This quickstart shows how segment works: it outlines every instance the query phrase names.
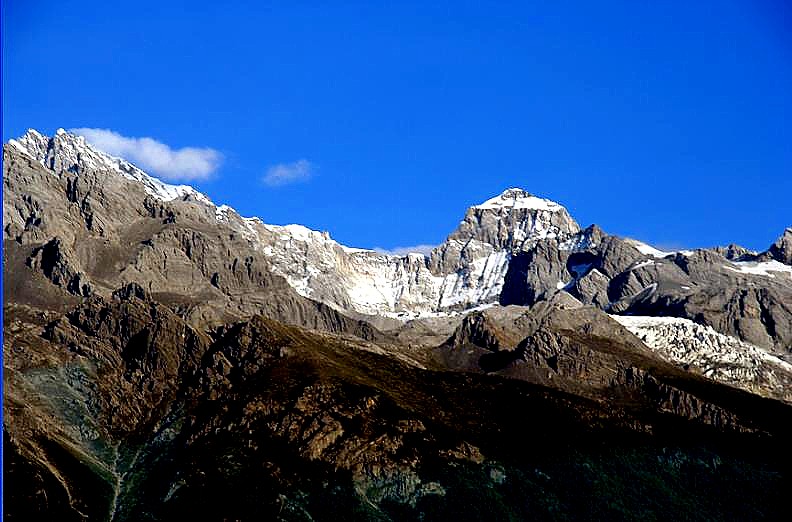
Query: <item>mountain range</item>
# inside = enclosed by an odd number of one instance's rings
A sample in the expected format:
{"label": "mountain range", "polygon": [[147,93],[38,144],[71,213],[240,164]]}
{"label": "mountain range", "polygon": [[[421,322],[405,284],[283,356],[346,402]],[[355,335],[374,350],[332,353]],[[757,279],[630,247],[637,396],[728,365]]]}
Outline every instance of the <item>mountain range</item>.
{"label": "mountain range", "polygon": [[792,409],[792,227],[761,253],[735,245],[668,252],[576,222],[562,205],[515,187],[468,209],[456,229],[428,254],[393,255],[338,244],[329,234],[297,225],[271,225],[215,203],[192,187],[167,184],[61,128],[51,138],[33,130],[3,146],[4,356],[4,424],[6,516],[11,520],[119,520],[377,519],[782,519],[790,466],[789,441]]}

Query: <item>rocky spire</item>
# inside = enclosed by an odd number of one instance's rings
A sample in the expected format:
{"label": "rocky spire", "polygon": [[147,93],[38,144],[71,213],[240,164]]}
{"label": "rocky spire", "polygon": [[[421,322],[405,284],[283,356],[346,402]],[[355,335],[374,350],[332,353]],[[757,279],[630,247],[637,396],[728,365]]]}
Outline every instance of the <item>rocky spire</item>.
{"label": "rocky spire", "polygon": [[788,227],[784,232],[768,250],[768,253],[776,260],[783,263],[792,265],[792,227]]}

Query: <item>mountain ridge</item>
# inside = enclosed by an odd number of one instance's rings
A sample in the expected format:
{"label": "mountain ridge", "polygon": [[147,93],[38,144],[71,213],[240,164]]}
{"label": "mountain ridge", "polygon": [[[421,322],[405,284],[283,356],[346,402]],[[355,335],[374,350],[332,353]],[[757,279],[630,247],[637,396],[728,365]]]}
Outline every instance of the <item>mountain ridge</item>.
{"label": "mountain ridge", "polygon": [[[4,204],[5,238],[42,246],[56,236],[61,239],[48,250],[56,258],[48,262],[34,252],[27,263],[56,275],[78,292],[103,285],[91,279],[108,279],[106,295],[119,285],[134,281],[146,287],[185,293],[173,284],[187,275],[171,274],[166,253],[155,246],[178,243],[183,270],[206,280],[204,294],[237,292],[239,285],[238,263],[260,262],[264,271],[282,277],[300,296],[321,302],[341,312],[405,320],[451,314],[497,304],[528,304],[559,291],[566,291],[585,304],[592,304],[612,313],[646,313],[647,303],[658,297],[657,288],[675,303],[672,314],[697,321],[759,346],[787,349],[792,339],[792,324],[778,316],[771,324],[780,325],[782,342],[773,341],[776,333],[762,333],[769,325],[760,312],[747,321],[705,315],[683,303],[692,290],[711,283],[712,273],[718,273],[718,285],[727,282],[741,292],[739,281],[745,277],[774,289],[770,300],[784,302],[792,275],[786,262],[789,230],[763,254],[752,254],[736,247],[663,252],[641,242],[609,235],[594,224],[583,230],[562,206],[518,188],[506,189],[503,193],[468,209],[458,227],[427,256],[416,254],[397,256],[341,245],[324,232],[314,231],[300,225],[270,225],[255,217],[243,217],[228,205],[215,205],[208,197],[187,186],[168,185],[126,162],[95,149],[82,138],[61,129],[50,139],[33,130],[3,147],[11,163],[19,153],[45,169],[33,177],[40,181],[41,201],[24,192],[32,180],[7,181],[8,204]],[[78,263],[79,250],[96,241],[114,244],[125,238],[140,237],[135,256],[115,277],[105,269],[93,274],[93,259]],[[194,272],[196,248],[215,257],[211,271],[204,259]],[[223,255],[209,241],[208,233],[225,232]],[[239,248],[248,253],[227,266],[223,259]],[[155,270],[163,275],[152,279],[152,263],[163,265]],[[689,271],[704,262],[709,271]],[[45,207],[59,208],[50,217]],[[65,267],[66,259],[76,266]],[[130,229],[128,222],[140,223]]]}
{"label": "mountain ridge", "polygon": [[639,241],[612,236],[594,224],[583,229],[561,205],[514,188],[468,209],[458,227],[429,255],[393,256],[342,246],[328,235],[299,225],[269,225],[213,202],[190,187],[169,186],[63,130],[50,139],[37,133],[3,148],[5,432],[11,513],[23,519],[88,520],[245,519],[263,514],[290,519],[362,518],[366,520],[520,518],[584,518],[594,512],[603,519],[683,517],[699,512],[703,518],[779,518],[792,457],[786,449],[792,417],[792,265],[785,264],[789,231],[764,253],[734,247],[663,252]]}
{"label": "mountain ridge", "polygon": [[[610,237],[592,227],[582,230],[562,205],[537,197],[522,189],[512,188],[480,204],[471,206],[456,229],[425,258],[415,254],[396,256],[338,244],[325,232],[314,231],[300,225],[267,225],[258,217],[243,217],[227,205],[216,205],[206,196],[185,185],[178,186],[165,184],[123,160],[105,154],[91,146],[83,138],[59,129],[51,139],[33,130],[18,140],[10,140],[9,145],[30,156],[49,170],[71,173],[104,170],[141,184],[148,195],[159,201],[159,205],[191,200],[207,207],[216,222],[225,224],[257,246],[258,250],[271,259],[273,272],[282,276],[300,295],[322,301],[340,310],[405,318],[451,312],[499,302],[512,257],[531,249],[541,242],[557,243],[558,251],[575,253],[597,248],[595,236]],[[662,252],[636,240],[626,240],[619,248],[628,252],[632,246],[648,259],[669,257],[675,252]],[[577,280],[565,269],[557,269],[553,275],[557,281],[542,281],[542,292],[566,286]],[[303,252],[315,252],[315,264],[305,264],[294,253],[295,247]],[[334,272],[341,275],[331,278],[325,275]]]}

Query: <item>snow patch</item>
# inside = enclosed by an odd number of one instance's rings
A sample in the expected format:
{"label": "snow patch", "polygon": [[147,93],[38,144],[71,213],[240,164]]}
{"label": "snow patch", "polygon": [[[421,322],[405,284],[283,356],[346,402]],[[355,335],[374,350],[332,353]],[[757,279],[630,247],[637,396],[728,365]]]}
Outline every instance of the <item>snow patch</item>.
{"label": "snow patch", "polygon": [[217,221],[229,221],[228,213],[235,210],[233,208],[227,205],[221,205],[215,208],[215,216]]}
{"label": "snow patch", "polygon": [[358,248],[341,245],[341,248],[346,252],[350,254],[357,254],[359,253],[364,254],[377,254],[377,252],[371,249]]}
{"label": "snow patch", "polygon": [[655,264],[655,260],[647,260],[640,262],[629,269],[633,270],[641,268],[648,266],[651,266]]}
{"label": "snow patch", "polygon": [[559,250],[566,251],[572,251],[576,252],[596,248],[597,244],[592,239],[590,233],[584,231],[573,235],[558,243]]}
{"label": "snow patch", "polygon": [[792,266],[784,264],[775,260],[770,261],[756,262],[744,262],[736,261],[731,263],[731,265],[724,265],[724,268],[736,272],[746,274],[764,276],[772,278],[776,275],[782,276],[786,273],[792,279]]}
{"label": "snow patch", "polygon": [[710,327],[698,324],[688,319],[672,317],[628,316],[610,315],[614,319],[637,337],[649,348],[671,362],[682,366],[691,367],[709,378],[762,395],[792,402],[792,365],[763,349],[718,332]]}
{"label": "snow patch", "polygon": [[645,255],[649,255],[658,258],[663,258],[675,254],[675,252],[662,251],[640,241],[631,239],[627,239],[626,242],[634,247],[641,253]]}

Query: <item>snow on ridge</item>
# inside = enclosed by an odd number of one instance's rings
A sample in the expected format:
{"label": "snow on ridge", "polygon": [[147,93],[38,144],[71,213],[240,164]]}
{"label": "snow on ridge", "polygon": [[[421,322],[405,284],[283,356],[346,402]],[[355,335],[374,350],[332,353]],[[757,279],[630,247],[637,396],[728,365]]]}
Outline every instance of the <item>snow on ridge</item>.
{"label": "snow on ridge", "polygon": [[687,249],[676,251],[663,251],[641,241],[633,239],[625,239],[626,242],[638,250],[642,254],[651,256],[657,258],[663,258],[674,255],[680,254],[686,256],[692,255],[695,251]]}
{"label": "snow on ridge", "polygon": [[470,208],[477,209],[526,209],[553,212],[563,210],[563,206],[551,200],[542,198],[535,196],[524,190],[517,188],[510,188],[499,195],[486,201]]}
{"label": "snow on ridge", "polygon": [[348,254],[353,255],[360,255],[381,256],[396,259],[407,259],[422,260],[430,256],[426,254],[419,252],[406,251],[402,253],[397,253],[379,249],[375,249],[356,247],[351,247],[341,244],[338,245]]}
{"label": "snow on ridge", "polygon": [[209,198],[189,185],[172,185],[148,174],[124,159],[110,155],[98,149],[86,141],[84,137],[71,133],[60,127],[52,138],[46,136],[33,129],[28,129],[24,135],[17,139],[11,139],[8,143],[48,168],[52,168],[47,162],[53,162],[56,158],[81,167],[97,170],[105,169],[117,173],[130,180],[140,182],[148,194],[155,198],[163,201],[190,198],[206,204],[213,205]]}
{"label": "snow on ridge", "polygon": [[708,326],[701,325],[688,319],[672,317],[630,316],[612,315],[610,317],[618,322],[637,337],[650,349],[675,364],[695,367],[706,377],[758,394],[792,402],[792,365],[763,349],[719,332]]}
{"label": "snow on ridge", "polygon": [[423,254],[390,255],[368,250],[343,247],[324,233],[314,231],[298,225],[277,226],[260,224],[261,235],[258,242],[258,249],[270,258],[273,271],[284,277],[297,292],[304,296],[319,300],[340,310],[352,309],[360,313],[380,315],[405,320],[414,318],[445,315],[454,310],[465,309],[497,301],[508,266],[510,255],[506,250],[491,252],[473,260],[468,267],[446,274],[435,274],[431,272]]}
{"label": "snow on ridge", "polygon": [[641,253],[645,255],[649,255],[658,258],[662,258],[675,254],[671,252],[662,251],[640,241],[632,239],[627,239],[626,242],[637,249]]}
{"label": "snow on ridge", "polygon": [[223,204],[216,207],[215,212],[216,219],[219,221],[228,221],[228,213],[231,211],[236,211],[231,207],[227,205]]}
{"label": "snow on ridge", "polygon": [[648,266],[651,266],[655,264],[655,260],[646,260],[637,263],[628,269],[630,271],[634,270]]}
{"label": "snow on ridge", "polygon": [[32,156],[32,155],[26,147],[19,141],[15,139],[9,139],[8,144],[14,147],[20,151],[28,155]]}
{"label": "snow on ridge", "polygon": [[[436,314],[443,315],[497,301],[503,286],[511,255],[510,249],[492,250],[491,245],[481,249],[464,267],[449,273],[433,273],[425,256],[421,253],[401,255],[344,246],[331,239],[327,233],[315,231],[300,225],[274,225],[244,221],[251,234],[258,231],[257,248],[270,258],[273,270],[285,278],[294,289],[303,296],[322,301],[338,309],[405,319]],[[536,239],[554,238],[557,234],[540,226],[540,230],[533,230]],[[588,245],[591,239],[580,237]]]}
{"label": "snow on ridge", "polygon": [[23,153],[44,165],[49,139],[34,129],[28,129],[25,134],[17,139],[10,139],[8,143]]}
{"label": "snow on ridge", "polygon": [[597,247],[597,243],[593,241],[589,232],[587,231],[581,231],[565,239],[558,244],[559,250],[566,251],[582,251]]}
{"label": "snow on ridge", "polygon": [[302,225],[297,224],[277,225],[265,224],[258,218],[244,218],[247,219],[255,219],[267,230],[278,235],[279,239],[283,241],[318,242],[325,243],[329,243],[340,246],[336,241],[331,238],[328,232],[314,230]]}
{"label": "snow on ridge", "polygon": [[735,261],[730,264],[734,266],[724,265],[725,268],[731,271],[746,274],[764,276],[774,278],[776,274],[781,275],[785,273],[792,279],[792,266],[780,262],[775,260],[757,262],[753,261]]}
{"label": "snow on ridge", "polygon": [[360,248],[356,247],[349,247],[341,244],[341,248],[346,252],[350,254],[364,253],[362,254],[371,253],[376,254],[379,253],[371,249]]}

